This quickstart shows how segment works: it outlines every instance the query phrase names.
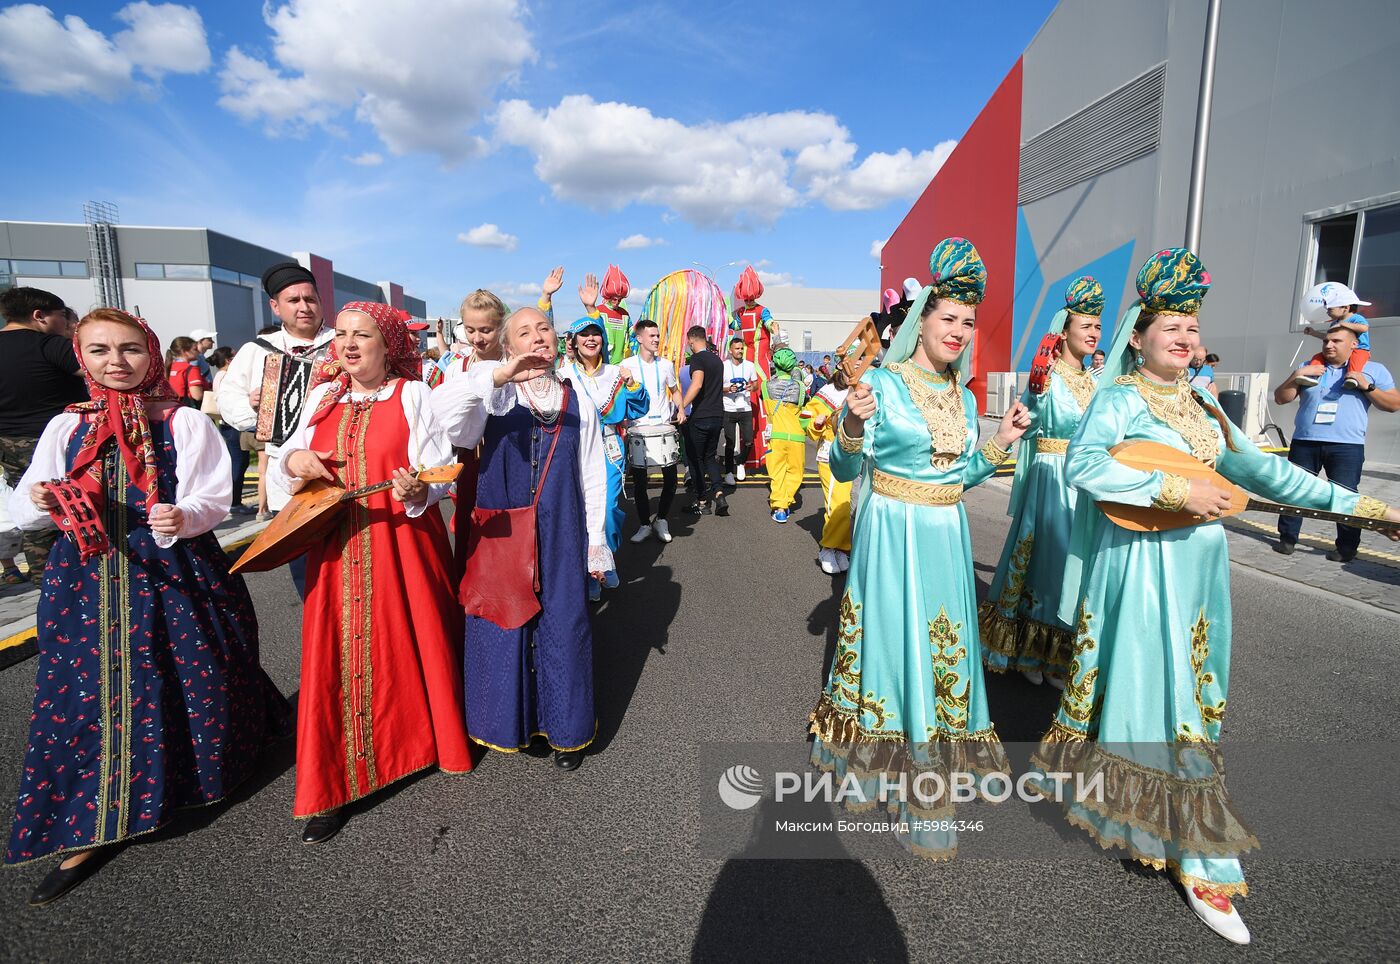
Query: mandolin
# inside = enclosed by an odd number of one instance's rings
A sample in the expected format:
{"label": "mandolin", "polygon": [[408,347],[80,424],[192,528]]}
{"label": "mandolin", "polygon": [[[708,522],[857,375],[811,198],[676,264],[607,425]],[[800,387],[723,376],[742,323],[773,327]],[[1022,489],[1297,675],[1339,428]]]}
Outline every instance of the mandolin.
{"label": "mandolin", "polygon": [[1157,469],[1189,479],[1206,480],[1231,493],[1231,506],[1216,520],[1183,512],[1175,512],[1155,508],[1100,501],[1097,507],[1115,524],[1131,531],[1154,532],[1174,530],[1234,516],[1246,511],[1258,511],[1342,524],[1372,530],[1395,530],[1397,523],[1276,503],[1256,499],[1192,456],[1166,444],[1145,440],[1122,442],[1108,451],[1115,460],[1131,468],[1149,472]]}
{"label": "mandolin", "polygon": [[1064,335],[1054,333],[1045,335],[1038,347],[1032,366],[1028,382],[1029,391],[1035,395],[1042,395],[1048,390],[1050,374],[1063,351]]}
{"label": "mandolin", "polygon": [[[256,538],[230,569],[234,573],[267,571],[285,564],[305,553],[313,544],[322,539],[337,522],[344,506],[350,502],[392,488],[392,480],[349,490],[320,479],[306,481],[302,487]],[[421,470],[414,475],[419,480],[429,484],[453,482],[463,468],[459,462],[443,466]]]}

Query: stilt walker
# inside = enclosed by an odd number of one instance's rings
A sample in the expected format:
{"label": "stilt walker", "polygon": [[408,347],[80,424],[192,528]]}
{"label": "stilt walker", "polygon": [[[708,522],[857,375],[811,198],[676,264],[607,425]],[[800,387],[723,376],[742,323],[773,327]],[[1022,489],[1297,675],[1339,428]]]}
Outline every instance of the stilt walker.
{"label": "stilt walker", "polygon": [[912,789],[890,804],[891,816],[909,829],[902,837],[921,856],[946,860],[956,853],[956,832],[936,823],[954,815],[947,793],[920,789],[914,773],[936,768],[946,782],[949,771],[1005,773],[1008,763],[990,718],[978,650],[976,587],[963,491],[990,478],[1030,421],[1019,402],[1002,419],[993,440],[979,447],[977,407],[972,393],[960,384],[959,365],[972,341],[977,305],[982,301],[987,271],[971,243],[958,237],[940,242],[930,256],[933,284],[921,292],[880,368],[872,370],[849,392],[830,454],[831,474],[841,482],[862,478],[861,504],[855,518],[849,574],[840,603],[836,651],[825,688],[810,719],[813,764],[843,781],[853,774],[871,803],[879,799],[881,782],[907,781]]}
{"label": "stilt walker", "polygon": [[756,419],[753,450],[748,455],[746,463],[751,472],[764,466],[770,437],[769,418],[760,402],[762,386],[771,373],[772,343],[777,327],[769,310],[758,302],[765,288],[753,268],[748,266],[734,287],[734,299],[739,306],[731,312],[730,330],[742,336],[745,346],[746,359],[754,364],[759,379],[752,396]]}
{"label": "stilt walker", "polygon": [[630,290],[629,282],[618,266],[610,264],[601,284],[601,302],[592,309],[603,320],[608,352],[605,361],[611,365],[617,365],[625,358],[635,354],[635,339],[633,335],[630,316],[625,304],[625,300]]}
{"label": "stilt walker", "polygon": [[994,673],[1014,669],[1036,684],[1046,679],[1061,690],[1073,654],[1073,628],[1059,619],[1060,597],[1069,545],[1071,519],[1079,496],[1064,480],[1064,458],[1071,438],[1091,400],[1098,381],[1082,364],[1098,345],[1105,297],[1100,283],[1088,276],[1073,279],[1065,293],[1065,307],[1055,313],[1040,356],[1036,361],[1038,379],[1021,399],[1032,415],[1032,424],[1020,443],[1008,513],[1013,519],[988,596],[979,609],[984,665]]}
{"label": "stilt walker", "polygon": [[[1206,391],[1191,388],[1184,375],[1201,338],[1197,316],[1211,279],[1194,253],[1175,247],[1154,254],[1137,273],[1138,296],[1116,328],[1098,389],[1068,448],[1065,471],[1067,483],[1080,490],[1065,581],[1081,591],[1063,596],[1060,616],[1075,627],[1073,659],[1058,711],[1031,762],[1043,771],[1071,774],[1088,782],[1102,775],[1105,794],[1060,799],[1068,820],[1106,847],[1120,848],[1143,864],[1167,871],[1183,888],[1190,907],[1212,930],[1238,944],[1251,938],[1230,898],[1248,893],[1238,856],[1258,844],[1237,813],[1224,786],[1219,743],[1228,695],[1232,628],[1228,547],[1220,515],[1230,508],[1230,493],[1207,481],[1129,467],[1109,452],[1127,440],[1151,440],[1188,454],[1254,494],[1292,505],[1400,522],[1400,511],[1312,476],[1285,460],[1261,452],[1224,416]],[[1110,523],[1096,503],[1109,502],[1191,514],[1200,524],[1163,531],[1135,531]]]}

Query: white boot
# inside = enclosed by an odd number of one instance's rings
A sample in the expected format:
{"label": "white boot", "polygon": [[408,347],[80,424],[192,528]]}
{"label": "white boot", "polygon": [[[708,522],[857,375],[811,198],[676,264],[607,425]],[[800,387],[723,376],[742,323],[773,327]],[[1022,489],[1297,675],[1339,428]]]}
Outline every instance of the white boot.
{"label": "white boot", "polygon": [[1064,678],[1057,673],[1047,673],[1043,676],[1049,684],[1060,691],[1064,691],[1066,687],[1066,682]]}
{"label": "white boot", "polygon": [[1240,945],[1250,944],[1251,934],[1237,910],[1230,903],[1228,913],[1220,910],[1208,900],[1198,896],[1194,886],[1185,883],[1183,887],[1188,904],[1198,917],[1213,931],[1227,940]]}
{"label": "white boot", "polygon": [[1021,675],[1035,685],[1041,685],[1045,679],[1039,670],[1030,669],[1028,670],[1021,670]]}
{"label": "white boot", "polygon": [[850,567],[849,553],[841,550],[832,550],[832,554],[838,568],[838,572],[847,572]]}
{"label": "white boot", "polygon": [[642,524],[631,538],[631,543],[641,543],[650,538],[655,527],[651,524]]}
{"label": "white boot", "polygon": [[723,479],[724,484],[730,486],[735,486],[736,482],[735,473],[726,473]]}
{"label": "white boot", "polygon": [[657,519],[652,523],[652,528],[660,540],[664,543],[670,543],[673,538],[669,531],[668,524],[665,519]]}
{"label": "white boot", "polygon": [[735,474],[738,481],[742,481],[745,479],[746,469],[744,464],[741,463],[736,466],[736,470]]}
{"label": "white boot", "polygon": [[821,548],[819,552],[818,558],[822,571],[830,576],[836,574],[840,571],[832,555],[832,550],[825,548]]}

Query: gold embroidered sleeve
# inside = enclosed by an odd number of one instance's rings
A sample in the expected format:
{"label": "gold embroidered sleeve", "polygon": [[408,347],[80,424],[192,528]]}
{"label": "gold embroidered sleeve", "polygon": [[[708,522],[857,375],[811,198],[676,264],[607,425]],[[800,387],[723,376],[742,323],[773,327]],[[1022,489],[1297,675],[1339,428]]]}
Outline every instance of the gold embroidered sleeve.
{"label": "gold embroidered sleeve", "polygon": [[981,448],[981,453],[988,462],[993,466],[997,466],[1003,463],[1009,458],[1011,453],[1009,449],[1003,449],[996,445],[994,439],[989,441]]}
{"label": "gold embroidered sleeve", "polygon": [[1369,496],[1362,495],[1358,499],[1353,514],[1361,518],[1374,519],[1383,519],[1389,507],[1386,503]]}
{"label": "gold embroidered sleeve", "polygon": [[1157,497],[1153,499],[1152,504],[1154,508],[1174,512],[1183,511],[1190,491],[1190,481],[1184,477],[1164,472],[1163,484]]}
{"label": "gold embroidered sleeve", "polygon": [[838,421],[837,434],[837,440],[840,447],[843,451],[853,454],[861,452],[863,445],[864,435],[853,437],[847,434],[845,426],[845,418],[841,417]]}

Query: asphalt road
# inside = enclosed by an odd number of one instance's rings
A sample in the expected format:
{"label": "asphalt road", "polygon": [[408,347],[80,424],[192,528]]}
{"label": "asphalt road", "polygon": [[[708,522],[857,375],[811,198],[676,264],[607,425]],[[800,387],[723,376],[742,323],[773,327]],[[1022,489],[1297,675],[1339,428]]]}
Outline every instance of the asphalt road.
{"label": "asphalt road", "polygon": [[[898,858],[802,860],[719,859],[702,855],[699,814],[703,795],[714,793],[714,772],[699,770],[699,750],[713,741],[801,741],[834,636],[834,602],[841,579],[824,576],[814,562],[821,494],[810,486],[792,525],[769,521],[761,488],[744,488],[732,498],[733,516],[674,523],[675,543],[628,547],[621,556],[624,584],[597,613],[595,647],[600,736],[594,751],[576,773],[557,773],[545,757],[492,754],[468,777],[422,774],[372,798],[330,845],[303,847],[291,817],[294,771],[290,743],[272,753],[258,778],[229,803],[190,814],[157,837],[119,851],[95,878],[49,909],[29,909],[23,901],[48,864],[0,869],[0,959],[7,960],[711,960],[940,960],[956,955],[985,960],[1393,960],[1400,945],[1395,862],[1294,860],[1269,852],[1245,861],[1253,895],[1239,905],[1256,938],[1252,947],[1238,949],[1208,934],[1166,879],[1093,852],[1072,860],[959,859],[941,864]],[[1234,567],[1235,638],[1227,740],[1270,739],[1383,739],[1395,725],[1400,619],[1376,609],[1338,606],[1318,591]],[[284,572],[249,579],[260,612],[264,664],[286,694],[298,689],[299,607]],[[25,738],[35,660],[0,672],[0,812],[11,813]],[[989,680],[993,716],[1004,741],[1036,739],[1050,717],[1056,694],[1013,677]],[[979,581],[985,590],[1005,532],[1005,490],[992,483],[968,495]]]}

